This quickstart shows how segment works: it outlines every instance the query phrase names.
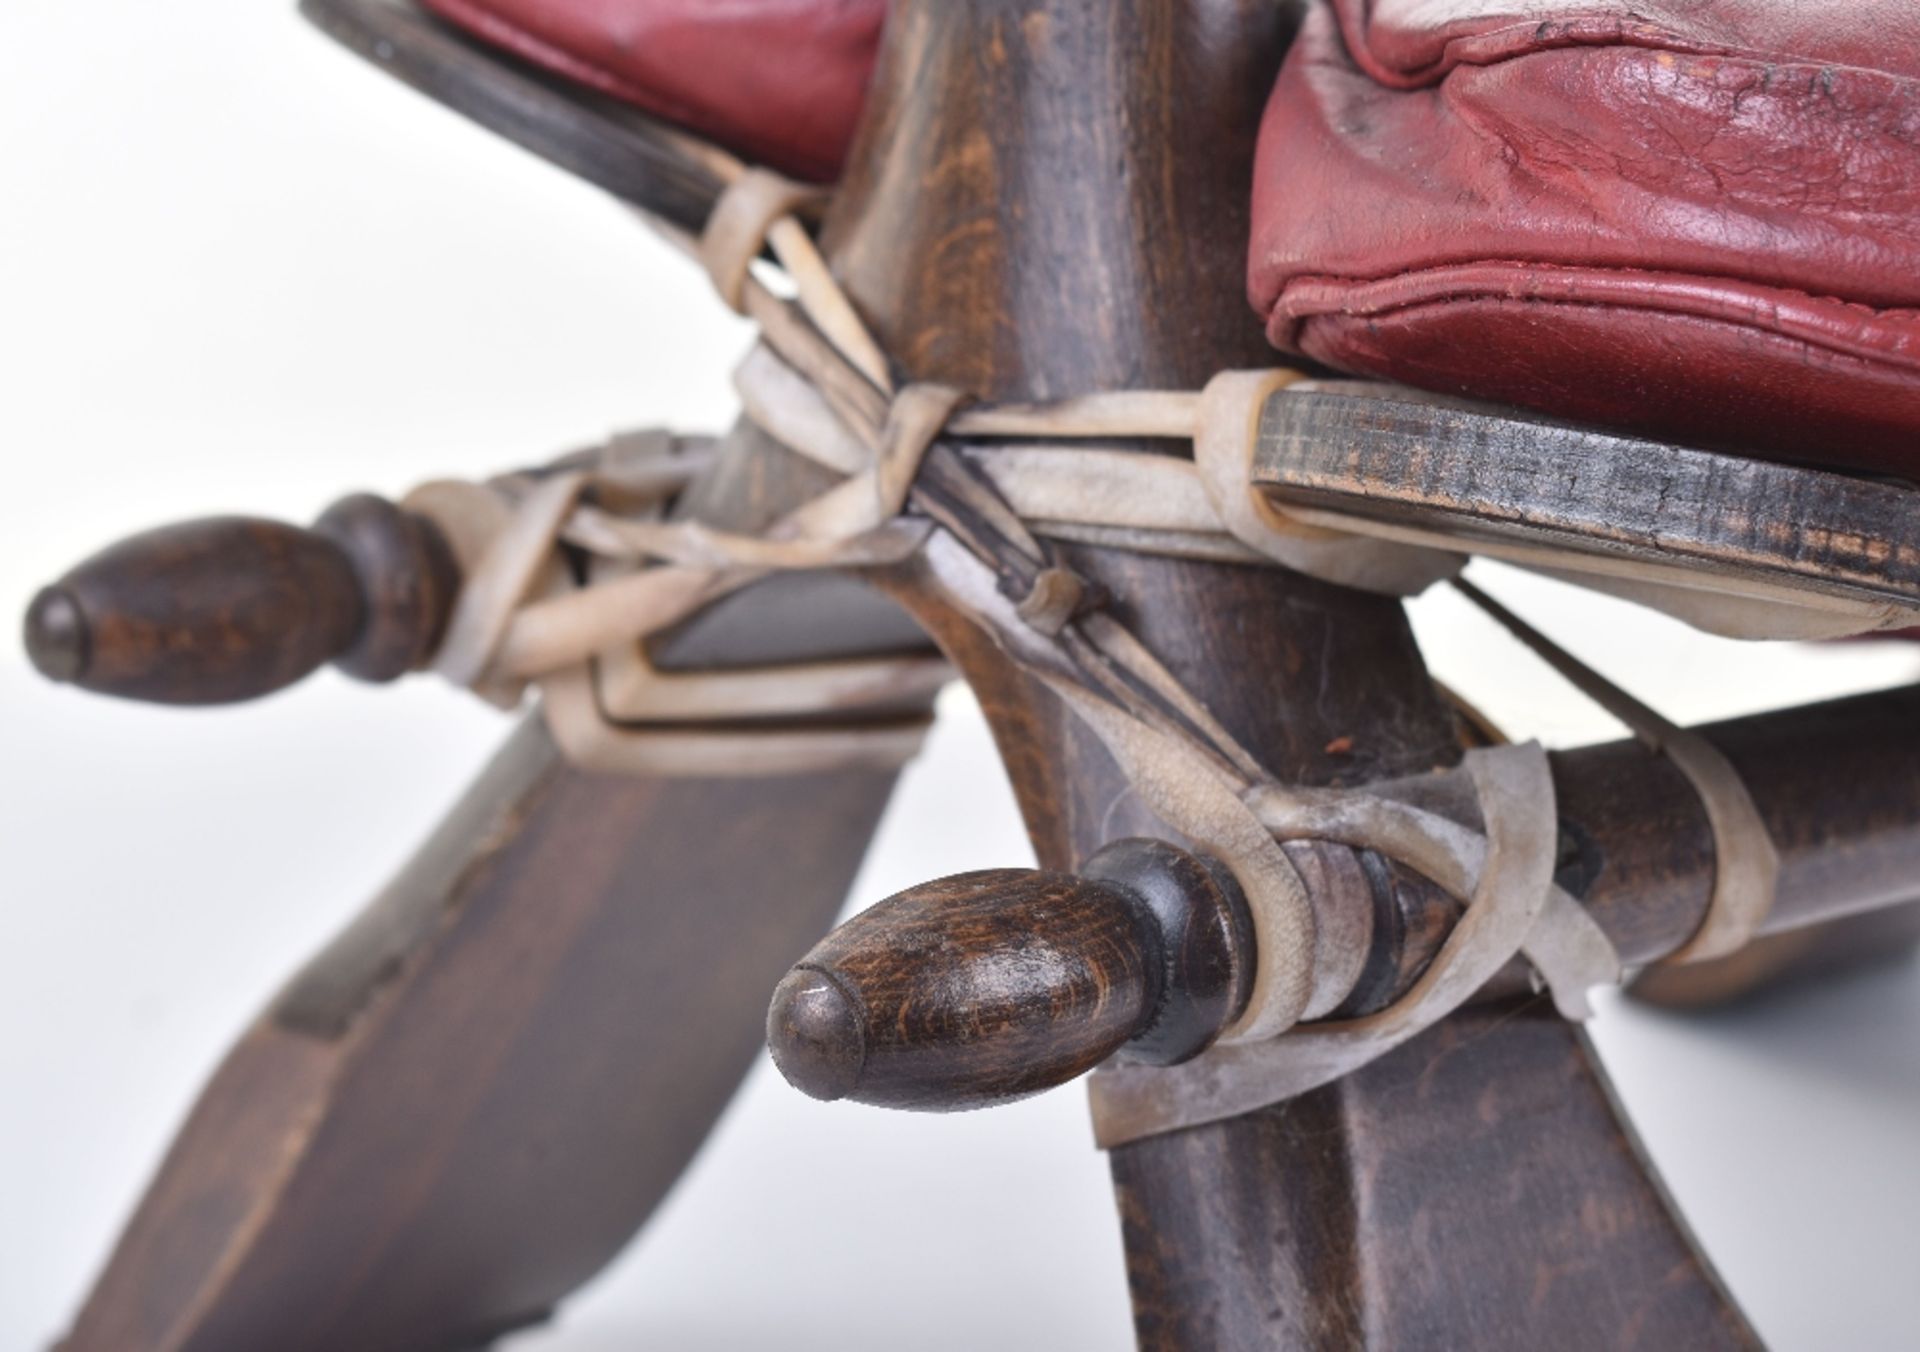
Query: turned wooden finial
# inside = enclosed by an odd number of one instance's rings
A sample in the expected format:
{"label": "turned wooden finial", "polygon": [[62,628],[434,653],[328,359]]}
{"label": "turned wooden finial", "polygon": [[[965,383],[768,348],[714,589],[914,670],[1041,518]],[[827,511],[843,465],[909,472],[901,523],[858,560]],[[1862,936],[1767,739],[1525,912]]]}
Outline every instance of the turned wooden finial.
{"label": "turned wooden finial", "polygon": [[1163,842],[1127,839],[1100,851],[1078,876],[1030,870],[992,870],[942,879],[889,897],[835,930],[787,975],[775,993],[768,1017],[768,1047],[788,1081],[813,1097],[935,1112],[1008,1102],[1064,1083],[1117,1053],[1165,1065],[1198,1054],[1237,1016],[1246,999],[1254,967],[1244,902],[1226,871]]}
{"label": "turned wooden finial", "polygon": [[94,555],[34,597],[24,620],[24,642],[31,661],[44,676],[95,692],[164,703],[203,704],[244,700],[284,688],[330,660],[361,680],[389,680],[426,662],[437,644],[460,581],[450,550],[432,523],[371,495],[354,495],[332,506],[310,530],[251,517],[209,518],[146,531]]}

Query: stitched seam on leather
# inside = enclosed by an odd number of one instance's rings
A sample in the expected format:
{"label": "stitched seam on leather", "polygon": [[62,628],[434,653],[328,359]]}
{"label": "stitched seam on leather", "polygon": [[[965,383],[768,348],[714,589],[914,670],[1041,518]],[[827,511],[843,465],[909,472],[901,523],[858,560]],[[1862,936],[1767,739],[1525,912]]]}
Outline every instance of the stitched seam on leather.
{"label": "stitched seam on leather", "polygon": [[[1356,49],[1347,5],[1337,5],[1337,23],[1343,44],[1362,71],[1382,86],[1409,91],[1440,86],[1458,70],[1488,70],[1513,61],[1557,51],[1626,49],[1748,61],[1763,65],[1785,64],[1875,76],[1902,83],[1917,83],[1913,77],[1877,68],[1821,59],[1806,54],[1726,44],[1694,42],[1666,27],[1643,21],[1637,24],[1626,15],[1593,13],[1555,22],[1556,41],[1545,41],[1486,57],[1460,55],[1458,48],[1496,44],[1498,39],[1516,33],[1541,31],[1541,22],[1524,20],[1447,41],[1437,59],[1413,70],[1389,65],[1375,54],[1371,40],[1372,14],[1370,0],[1356,0],[1364,9],[1359,21],[1367,39]],[[1600,26],[1582,31],[1582,22]]]}
{"label": "stitched seam on leather", "polygon": [[1920,306],[1878,306],[1829,293],[1821,293],[1777,283],[1761,282],[1735,275],[1676,271],[1628,265],[1570,264],[1549,260],[1508,257],[1484,257],[1466,261],[1404,270],[1375,277],[1360,277],[1335,274],[1299,274],[1287,280],[1286,289],[1307,285],[1354,288],[1425,276],[1442,277],[1449,273],[1481,268],[1507,268],[1534,273],[1566,276],[1645,277],[1662,283],[1676,281],[1707,287],[1730,285],[1751,287],[1775,295],[1805,300],[1822,305],[1838,305],[1874,316],[1920,319]]}
{"label": "stitched seam on leather", "polygon": [[[1745,298],[1725,307],[1687,303],[1675,282],[1712,289],[1730,280],[1706,275],[1625,268],[1575,267],[1488,258],[1475,263],[1420,270],[1374,279],[1308,276],[1291,279],[1266,317],[1270,335],[1276,323],[1286,325],[1289,345],[1296,346],[1299,331],[1310,319],[1326,317],[1370,318],[1457,302],[1494,301],[1572,306],[1696,318],[1795,341],[1867,362],[1902,369],[1920,370],[1920,352],[1847,342],[1842,336],[1820,332],[1815,325],[1770,325],[1734,311],[1751,311],[1766,304],[1760,297]],[[1350,297],[1354,291],[1381,283],[1427,278],[1442,279],[1470,268],[1507,267],[1537,276],[1555,275],[1573,282],[1585,276],[1644,277],[1668,304],[1635,304],[1630,297],[1583,296],[1575,292],[1523,294],[1458,278],[1453,284],[1375,307],[1358,309],[1333,301],[1300,309],[1287,308],[1288,295],[1306,287],[1323,287]],[[1817,308],[1837,307],[1879,321],[1920,324],[1920,308],[1884,308],[1781,286],[1741,282],[1766,295],[1806,302]],[[1920,349],[1920,341],[1905,345]]]}

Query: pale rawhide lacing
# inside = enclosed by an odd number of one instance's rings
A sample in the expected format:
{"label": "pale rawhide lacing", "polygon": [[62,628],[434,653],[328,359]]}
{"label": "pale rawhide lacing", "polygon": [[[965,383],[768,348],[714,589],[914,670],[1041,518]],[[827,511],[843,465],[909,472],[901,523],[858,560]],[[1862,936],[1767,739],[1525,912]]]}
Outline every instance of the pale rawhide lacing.
{"label": "pale rawhide lacing", "polygon": [[[1618,954],[1581,906],[1551,883],[1557,831],[1546,753],[1535,743],[1468,754],[1483,831],[1364,791],[1303,790],[1278,783],[1052,553],[1053,538],[1204,559],[1278,563],[1340,584],[1404,596],[1458,572],[1463,556],[1297,520],[1275,507],[1250,482],[1252,431],[1264,402],[1295,377],[1284,371],[1223,373],[1199,393],[1122,391],[1036,405],[978,404],[950,386],[894,383],[891,367],[794,213],[811,208],[813,194],[759,170],[735,170],[701,240],[654,223],[702,262],[725,300],[757,323],[762,338],[735,375],[747,416],[782,445],[841,476],[835,486],[751,536],[666,519],[666,507],[704,460],[703,444],[657,432],[626,439],[599,457],[484,486],[431,484],[408,500],[444,526],[470,571],[437,666],[446,676],[500,699],[537,684],[560,745],[592,767],[650,774],[771,774],[846,765],[896,765],[914,750],[921,723],[861,713],[925,698],[950,672],[931,659],[795,665],[747,673],[658,674],[646,665],[644,640],[774,570],[881,567],[917,556],[930,583],[1097,734],[1144,803],[1174,832],[1229,866],[1247,896],[1258,941],[1253,991],[1245,1013],[1212,1050],[1178,1068],[1105,1071],[1093,1081],[1101,1139],[1108,1144],[1234,1113],[1303,1091],[1363,1064],[1453,1010],[1516,953],[1525,953],[1567,1018],[1586,1017],[1586,989],[1620,979]],[[1376,850],[1422,873],[1466,903],[1465,916],[1414,988],[1379,1015],[1320,1024],[1345,992],[1315,989],[1316,973],[1354,970],[1353,955],[1331,953],[1281,841],[1308,837]],[[1720,777],[1670,724],[1641,723],[1708,794],[1719,844],[1750,844],[1757,815],[1739,812]],[[1704,955],[1757,926],[1770,894],[1761,877],[1722,866],[1730,882],[1690,949]],[[789,277],[797,300],[782,299],[756,273],[768,248]],[[1113,445],[1145,438],[1192,441],[1193,460]],[[782,713],[817,721],[742,728],[737,719]],[[590,560],[584,579],[564,566],[561,543]],[[608,671],[625,671],[619,711],[610,709]]]}

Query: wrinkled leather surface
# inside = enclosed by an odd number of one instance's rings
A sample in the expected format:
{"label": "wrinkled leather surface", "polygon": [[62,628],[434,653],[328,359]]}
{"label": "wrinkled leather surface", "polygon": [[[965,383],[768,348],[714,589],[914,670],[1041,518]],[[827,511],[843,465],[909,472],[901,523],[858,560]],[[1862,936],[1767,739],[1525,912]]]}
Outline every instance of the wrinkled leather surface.
{"label": "wrinkled leather surface", "polygon": [[426,8],[486,41],[530,62],[716,140],[745,157],[815,182],[837,177],[862,106],[886,9],[885,0],[421,0]]}
{"label": "wrinkled leather surface", "polygon": [[1335,0],[1315,6],[1276,86],[1263,121],[1256,172],[1249,292],[1275,343],[1337,367],[1697,444],[1920,476],[1920,5],[1908,0],[1639,0]]}

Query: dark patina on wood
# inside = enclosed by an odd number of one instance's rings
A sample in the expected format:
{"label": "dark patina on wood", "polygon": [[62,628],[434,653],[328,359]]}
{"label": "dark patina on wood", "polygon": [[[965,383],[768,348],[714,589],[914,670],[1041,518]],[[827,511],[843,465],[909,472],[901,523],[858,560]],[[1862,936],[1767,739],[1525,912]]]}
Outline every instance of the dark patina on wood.
{"label": "dark patina on wood", "polygon": [[1584,1035],[1537,998],[1459,1012],[1372,1065],[1326,1088],[1223,1125],[1180,1131],[1112,1154],[1140,1345],[1146,1349],[1319,1349],[1760,1348],[1758,1342],[1671,1211]]}
{"label": "dark patina on wood", "polygon": [[[1239,1014],[1253,965],[1243,900],[1221,866],[1158,841],[1134,839],[1104,847],[1073,876],[1007,869],[943,879],[889,898],[836,930],[783,981],[769,1016],[769,1044],[783,1074],[812,1095],[929,1111],[979,1107],[1057,1086],[1111,1056],[1170,1065],[1203,1051]],[[1718,972],[1688,983],[1685,968],[1654,969],[1647,995],[1687,1002],[1729,997],[1776,973],[1815,971],[1883,951],[1916,933],[1920,885],[1920,686],[1711,725],[1698,730],[1736,759],[1783,854],[1779,890],[1762,940]],[[1560,884],[1581,899],[1630,966],[1655,961],[1680,948],[1703,922],[1715,874],[1715,845],[1700,797],[1669,762],[1636,741],[1555,754],[1554,772],[1561,813]],[[1367,959],[1335,1017],[1369,1014],[1396,1001],[1428,967],[1462,914],[1461,902],[1427,880],[1377,855],[1308,841],[1285,846],[1301,873],[1316,917],[1373,913]],[[1477,830],[1470,790],[1449,772],[1379,785],[1379,791],[1449,813]],[[1535,978],[1518,957],[1474,998],[1477,1004],[1530,994]]]}
{"label": "dark patina on wood", "polygon": [[[1115,388],[1196,388],[1219,369],[1264,365],[1271,359],[1242,295],[1247,180],[1258,113],[1291,30],[1289,9],[1251,0],[1089,3],[1067,0],[902,1],[895,6],[864,128],[823,234],[835,269],[908,377],[948,381],[987,398],[1045,398]],[[1535,1346],[1526,1330],[1631,1327],[1648,1345],[1749,1346],[1750,1339],[1637,1154],[1578,1035],[1555,1025],[1464,1016],[1401,1053],[1397,1072],[1452,1039],[1468,1047],[1469,1091],[1424,1098],[1384,1093],[1369,1113],[1342,1113],[1342,1096],[1377,1094],[1368,1075],[1269,1112],[1130,1145],[1114,1153],[1141,1339],[1148,1349],[1240,1349],[1343,1344],[1315,1337],[1338,1317],[1361,1322],[1374,1346]],[[1304,783],[1352,782],[1422,773],[1458,757],[1454,724],[1426,677],[1399,606],[1276,571],[1067,549],[1062,558],[1114,598],[1113,609],[1277,776]],[[907,572],[893,582],[981,694],[1044,867],[1060,869],[1119,834],[1164,835],[1088,736]],[[1596,1158],[1586,1194],[1612,1237],[1593,1279],[1536,1280],[1595,1263],[1594,1247],[1551,1184],[1516,1193],[1499,1184],[1523,1157],[1557,1178],[1562,1150]],[[1324,1170],[1326,1152],[1434,1183],[1419,1217],[1417,1255],[1398,1242],[1409,1215],[1353,1190],[1363,1175]],[[1375,1289],[1380,1274],[1424,1264],[1418,1304]],[[1503,1296],[1528,1305],[1511,1338],[1484,1322]],[[1532,1116],[1536,1084],[1560,1096],[1550,1133]],[[1431,1143],[1468,1138],[1477,1144],[1468,1168]],[[1510,1077],[1514,1095],[1485,1096]]]}
{"label": "dark patina on wood", "polygon": [[[533,728],[378,913],[303,973],[210,1086],[77,1327],[72,1348],[438,1346],[467,1344],[534,1317],[606,1260],[658,1198],[730,1093],[766,987],[835,903],[892,780],[880,773],[728,785],[597,780],[566,769]],[[899,0],[872,110],[828,239],[836,266],[908,375],[952,381],[986,397],[1041,398],[1105,388],[1197,386],[1216,369],[1263,363],[1267,350],[1239,295],[1250,140],[1292,13],[1261,0]],[[1746,1347],[1753,1339],[1668,1208],[1580,1035],[1533,1006],[1464,1012],[1352,1079],[1274,1109],[1127,1147],[1113,1155],[1142,1344],[1150,1348],[1263,1348],[1277,1345],[1542,1346],[1577,1330],[1647,1346]],[[1074,548],[1063,555],[1270,769],[1300,783],[1358,782],[1430,772],[1456,756],[1453,718],[1432,691],[1398,606],[1278,572]],[[308,12],[391,70],[549,156],[691,227],[705,216],[705,182],[596,125],[601,110],[383,0],[310,0]],[[987,705],[1043,862],[1058,870],[1118,834],[1161,831],[1095,744],[907,568],[885,580],[969,672]],[[778,450],[745,430],[684,507],[746,529],[820,487]],[[1119,952],[1116,1008],[1139,1028],[1156,978],[1133,910],[1137,962]],[[828,653],[697,639],[697,624],[664,648],[707,664]],[[1071,920],[1076,941],[1124,948],[1110,908]],[[848,629],[890,649],[901,626],[864,610]],[[715,820],[740,823],[748,848],[711,850]],[[1040,904],[1072,907],[1085,889],[1056,881]],[[690,1016],[708,1033],[696,1050],[680,1031]],[[688,960],[725,950],[726,972]]]}
{"label": "dark patina on wood", "polygon": [[98,693],[164,703],[225,703],[273,693],[330,661],[363,680],[386,681],[426,662],[437,644],[460,581],[448,546],[432,522],[364,493],[336,503],[310,530],[256,518],[221,516],[143,532],[93,555],[35,597],[24,622],[28,655],[44,675]]}
{"label": "dark patina on wood", "polygon": [[[1848,917],[1896,909],[1920,895],[1920,686],[1905,687],[1702,726],[1696,730],[1726,754],[1744,779],[1781,858],[1777,892],[1763,932],[1797,933]],[[1558,883],[1582,902],[1630,966],[1656,961],[1683,946],[1705,919],[1716,871],[1712,830],[1698,792],[1669,760],[1635,739],[1551,753],[1561,833]],[[1393,864],[1392,918],[1377,926],[1370,966],[1392,975],[1349,1002],[1342,1014],[1372,1013],[1401,995],[1430,963],[1461,913],[1461,902]],[[1471,792],[1453,776],[1430,775],[1380,784],[1378,791],[1444,812],[1478,828]],[[1518,959],[1481,992],[1484,1000],[1530,991],[1532,977]],[[1889,922],[1868,931],[1890,937],[1900,922]]]}
{"label": "dark patina on wood", "polygon": [[1329,508],[1369,518],[1445,531],[1465,541],[1528,543],[1718,573],[1819,593],[1920,608],[1920,487],[1648,441],[1377,386],[1330,382],[1314,388],[1281,391],[1260,414],[1254,477],[1277,501]]}
{"label": "dark patina on wood", "polygon": [[1077,876],[1021,869],[981,871],[944,878],[887,898],[839,927],[803,959],[777,988],[768,1015],[768,1045],[787,1080],[814,1097],[930,1111],[952,1111],[1007,1102],[1066,1083],[1116,1053],[1158,1065],[1176,1063],[1202,1052],[1243,1009],[1252,980],[1250,925],[1238,888],[1222,868],[1163,842],[1140,839],[1117,842],[1097,854]]}
{"label": "dark patina on wood", "polygon": [[1069,875],[1027,870],[994,870],[956,875],[897,894],[834,931],[780,984],[768,1016],[769,1041],[777,1064],[795,1085],[819,1099],[843,1098],[879,1106],[945,1111],[1011,1101],[1070,1080],[1116,1051],[1152,1019],[1157,996],[1156,945],[1133,906],[1122,894]]}
{"label": "dark patina on wood", "polygon": [[[849,771],[743,780],[661,780],[596,776],[570,768],[537,720],[529,722],[395,882],[292,982],[236,1045],[199,1098],[73,1325],[64,1352],[227,1352],[472,1347],[540,1318],[620,1250],[684,1168],[761,1046],[765,994],[838,909],[894,782],[893,772]],[[843,580],[807,591],[808,624],[784,614],[796,594],[779,586],[756,589],[656,640],[654,656],[664,669],[846,657],[911,645],[912,625],[875,592]],[[821,471],[743,427],[721,447],[709,476],[687,493],[705,520],[749,531],[821,490]],[[734,834],[716,851],[715,823]]]}
{"label": "dark patina on wood", "polygon": [[400,80],[543,159],[690,231],[700,230],[722,186],[720,178],[688,138],[629,107],[541,71],[459,33],[406,0],[301,0],[300,12],[320,30]]}

